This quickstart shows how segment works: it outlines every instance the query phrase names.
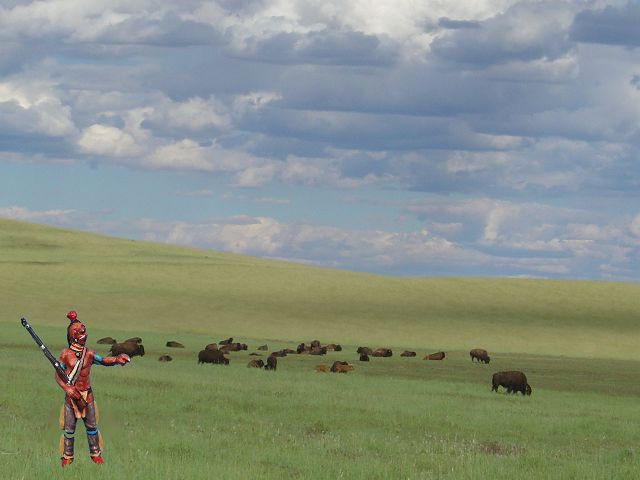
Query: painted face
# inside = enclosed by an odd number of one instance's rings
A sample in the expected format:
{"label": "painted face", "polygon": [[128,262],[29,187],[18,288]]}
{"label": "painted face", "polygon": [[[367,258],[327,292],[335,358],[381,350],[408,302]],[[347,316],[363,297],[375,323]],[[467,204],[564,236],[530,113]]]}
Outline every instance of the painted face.
{"label": "painted face", "polygon": [[84,346],[86,342],[87,338],[86,327],[82,322],[75,322],[69,325],[68,332],[68,336],[71,341],[79,344]]}

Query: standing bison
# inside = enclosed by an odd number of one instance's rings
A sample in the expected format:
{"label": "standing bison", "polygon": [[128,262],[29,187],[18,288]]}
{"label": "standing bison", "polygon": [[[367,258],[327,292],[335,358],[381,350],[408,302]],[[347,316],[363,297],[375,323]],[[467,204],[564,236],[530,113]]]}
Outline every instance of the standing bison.
{"label": "standing bison", "polygon": [[267,359],[266,365],[264,367],[265,370],[271,370],[276,371],[277,367],[277,357],[272,354]]}
{"label": "standing bison", "polygon": [[501,386],[507,389],[507,393],[511,393],[520,392],[524,395],[531,395],[532,390],[527,381],[526,375],[520,371],[505,371],[494,373],[492,379],[492,391],[498,392],[498,387]]}
{"label": "standing bison", "polygon": [[474,359],[480,362],[487,364],[489,364],[490,360],[490,358],[487,351],[483,349],[472,349],[470,352],[470,356],[473,363]]}
{"label": "standing bison", "polygon": [[229,359],[226,358],[221,350],[201,350],[198,355],[198,364],[209,363],[214,364],[218,364],[229,365]]}
{"label": "standing bison", "polygon": [[133,342],[126,342],[122,343],[116,343],[111,346],[110,352],[115,356],[122,354],[126,354],[130,357],[139,356],[144,356],[145,352],[144,346],[142,344]]}

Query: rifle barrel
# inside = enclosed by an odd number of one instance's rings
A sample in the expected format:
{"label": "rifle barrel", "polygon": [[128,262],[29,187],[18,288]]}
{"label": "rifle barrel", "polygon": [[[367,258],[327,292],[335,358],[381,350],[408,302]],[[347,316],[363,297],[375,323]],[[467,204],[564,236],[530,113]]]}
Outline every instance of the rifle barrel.
{"label": "rifle barrel", "polygon": [[65,382],[65,383],[70,384],[70,380],[62,366],[58,360],[54,357],[41,340],[30,325],[27,320],[23,317],[21,321],[22,326],[26,329],[39,347],[44,355],[49,361],[57,371],[58,373]]}

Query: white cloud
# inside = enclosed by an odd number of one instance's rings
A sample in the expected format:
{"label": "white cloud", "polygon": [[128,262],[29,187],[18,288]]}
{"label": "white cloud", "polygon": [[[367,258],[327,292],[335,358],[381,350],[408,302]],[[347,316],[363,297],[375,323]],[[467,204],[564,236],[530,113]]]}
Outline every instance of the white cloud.
{"label": "white cloud", "polygon": [[78,145],[83,152],[92,155],[100,155],[114,157],[131,157],[144,153],[144,149],[138,145],[134,137],[130,134],[118,128],[107,125],[94,124],[83,130],[77,142]]}

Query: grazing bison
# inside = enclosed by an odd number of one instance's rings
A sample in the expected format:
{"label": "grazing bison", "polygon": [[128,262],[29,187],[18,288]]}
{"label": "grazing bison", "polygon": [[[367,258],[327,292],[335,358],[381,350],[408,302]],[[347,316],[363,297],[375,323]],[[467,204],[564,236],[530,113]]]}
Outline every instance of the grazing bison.
{"label": "grazing bison", "polygon": [[205,346],[205,350],[218,350],[218,345],[216,343],[212,343]]}
{"label": "grazing bison", "polygon": [[96,342],[99,344],[114,344],[118,342],[114,339],[115,338],[110,337],[105,337],[100,339]]}
{"label": "grazing bison", "polygon": [[352,365],[345,361],[335,361],[332,366],[330,370],[331,372],[338,373],[348,373],[346,372],[351,371],[354,369],[353,365]]}
{"label": "grazing bison", "polygon": [[428,355],[424,357],[424,360],[443,360],[445,357],[445,353],[443,352],[437,352]]}
{"label": "grazing bison", "polygon": [[225,345],[233,343],[233,337],[229,337],[228,339],[219,341],[218,343],[221,345]]}
{"label": "grazing bison", "polygon": [[368,347],[364,347],[360,346],[357,350],[357,353],[360,354],[372,355],[373,354],[373,350],[372,349]]}
{"label": "grazing bison", "polygon": [[158,361],[163,362],[168,362],[173,360],[171,356],[166,354],[165,355],[161,355],[158,359]]}
{"label": "grazing bison", "polygon": [[319,340],[313,340],[312,342],[311,340],[310,347],[313,348],[315,347],[320,348],[321,346],[321,344]]}
{"label": "grazing bison", "polygon": [[220,364],[229,365],[229,359],[225,357],[221,350],[201,350],[198,355],[198,364],[208,363],[215,364]]}
{"label": "grazing bison", "polygon": [[328,365],[324,364],[317,364],[315,367],[315,371],[318,372],[328,372],[330,371],[330,367]]}
{"label": "grazing bison", "polygon": [[391,357],[392,355],[392,350],[387,348],[377,348],[372,354],[372,356],[377,357]]}
{"label": "grazing bison", "polygon": [[122,343],[116,343],[112,345],[110,351],[114,357],[120,354],[126,354],[130,357],[139,356],[144,356],[145,352],[144,346],[141,344],[133,342],[126,342]]}
{"label": "grazing bison", "polygon": [[361,361],[369,362],[370,361],[369,356],[365,353],[361,353],[359,359]]}
{"label": "grazing bison", "polygon": [[277,357],[272,354],[267,358],[267,362],[265,366],[264,367],[265,370],[271,370],[276,371],[277,365]]}
{"label": "grazing bison", "polygon": [[166,347],[175,348],[185,348],[184,345],[178,342],[174,341],[167,341],[166,343]]}
{"label": "grazing bison", "polygon": [[511,393],[520,392],[524,395],[531,395],[532,390],[527,381],[526,375],[520,371],[504,371],[500,372],[494,373],[492,377],[492,391],[498,392],[498,387],[501,386],[507,389],[507,393]]}
{"label": "grazing bison", "polygon": [[486,364],[490,363],[490,358],[487,351],[483,349],[479,349],[477,348],[470,351],[470,355],[472,362],[473,362],[475,358],[478,362],[482,362]]}
{"label": "grazing bison", "polygon": [[142,343],[142,339],[139,337],[133,337],[128,339],[121,343],[135,343],[140,344]]}
{"label": "grazing bison", "polygon": [[405,351],[399,355],[402,357],[414,357],[416,356],[416,352],[412,351]]}
{"label": "grazing bison", "polygon": [[257,349],[257,350],[264,351],[268,350],[268,346],[265,344],[266,345],[259,346]]}
{"label": "grazing bison", "polygon": [[250,361],[247,366],[249,368],[263,368],[264,366],[264,361],[261,359],[254,359]]}

